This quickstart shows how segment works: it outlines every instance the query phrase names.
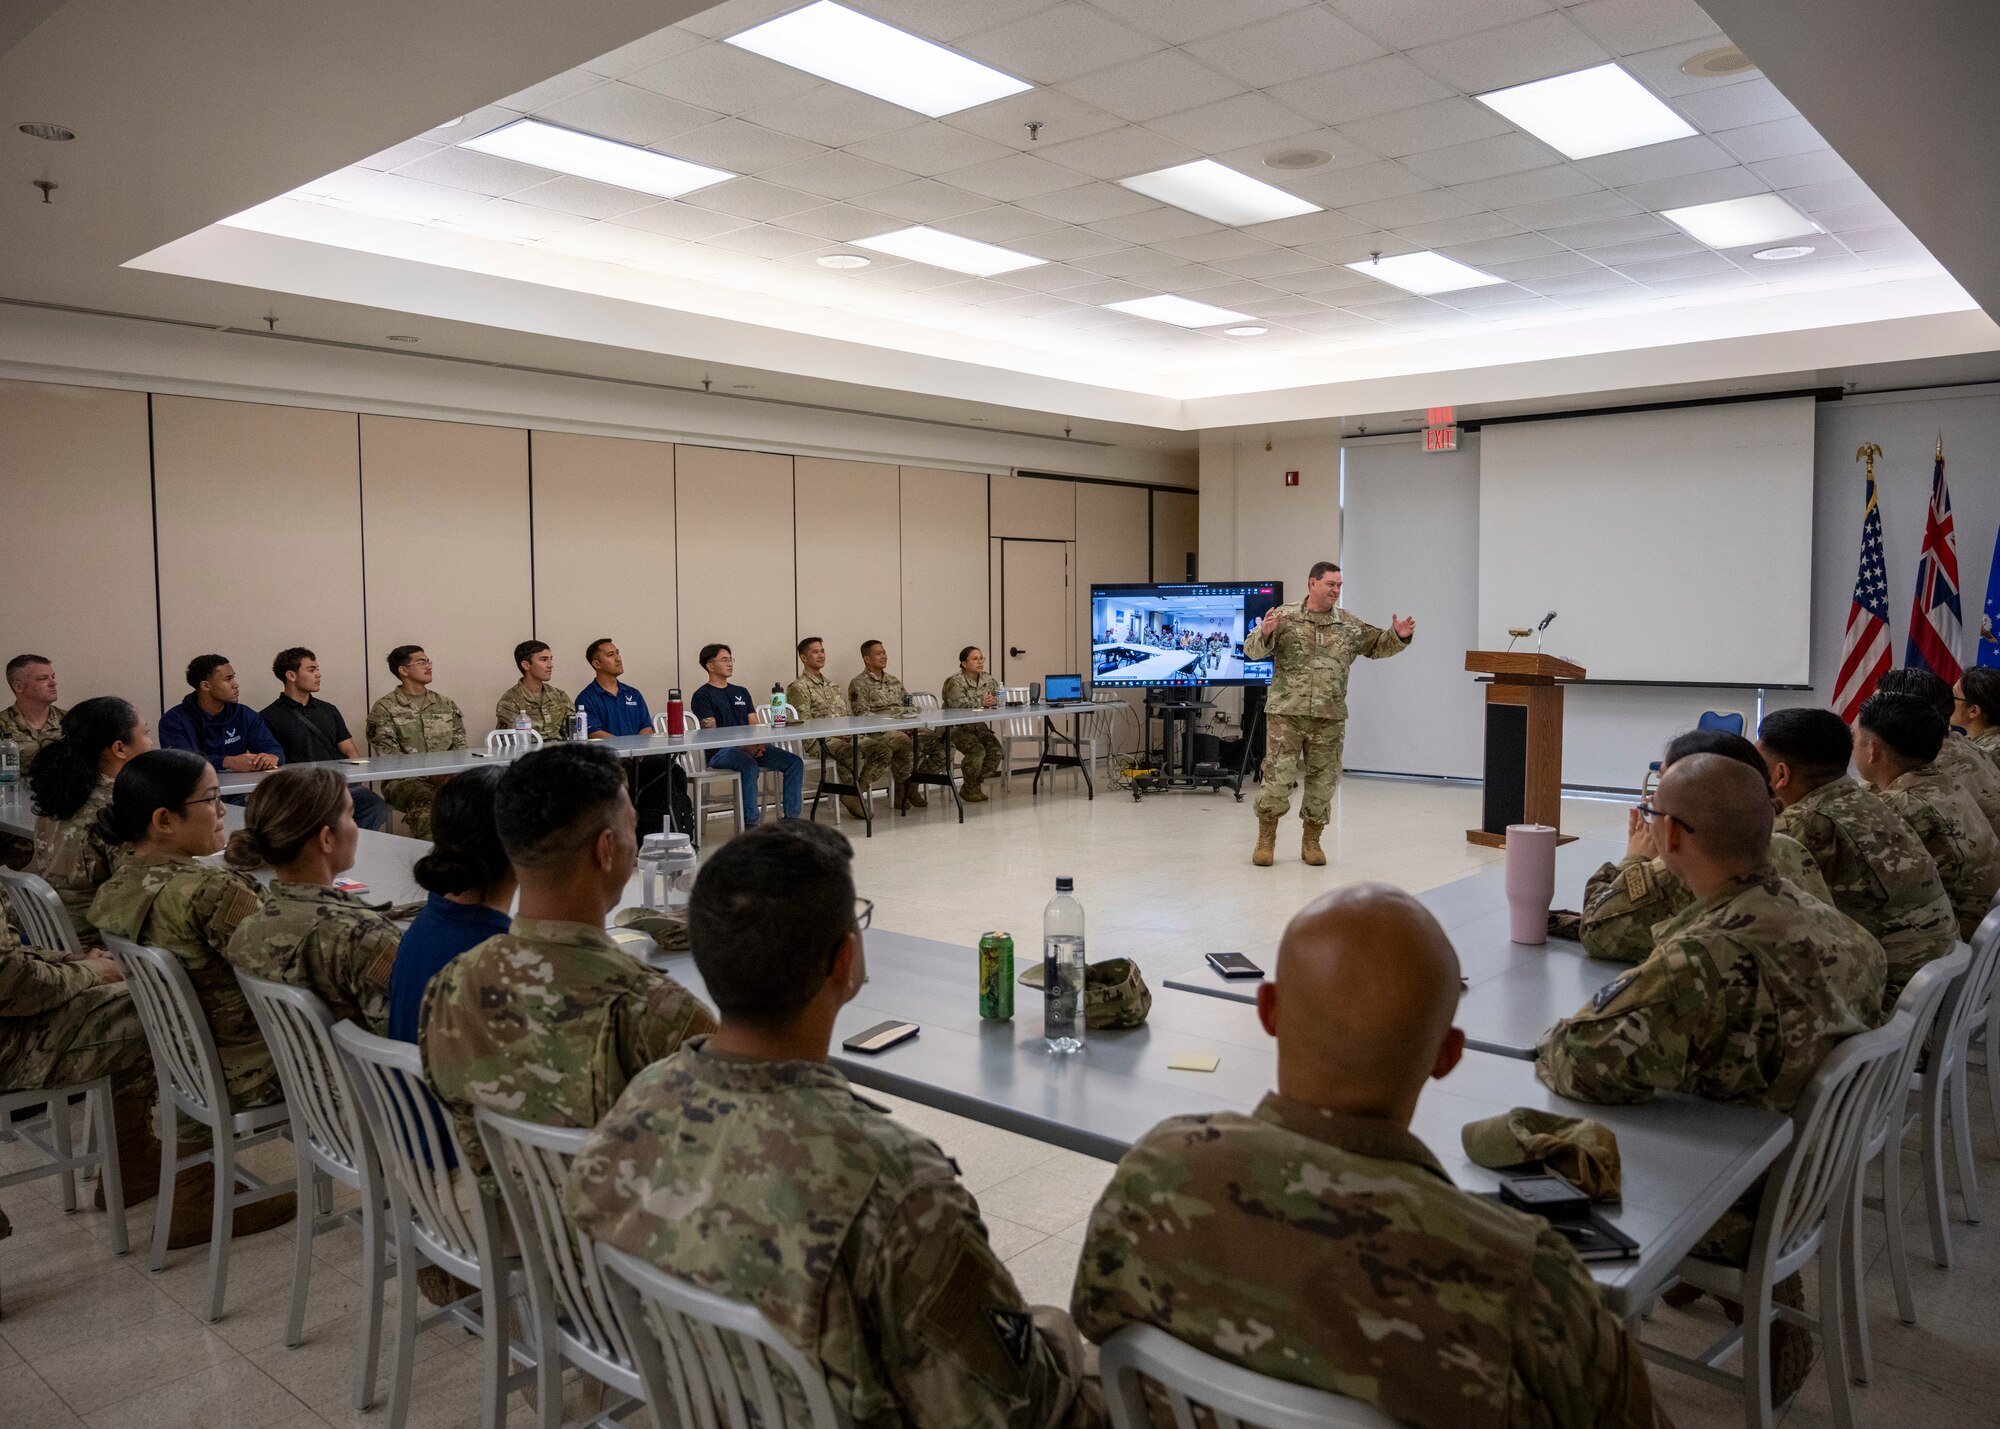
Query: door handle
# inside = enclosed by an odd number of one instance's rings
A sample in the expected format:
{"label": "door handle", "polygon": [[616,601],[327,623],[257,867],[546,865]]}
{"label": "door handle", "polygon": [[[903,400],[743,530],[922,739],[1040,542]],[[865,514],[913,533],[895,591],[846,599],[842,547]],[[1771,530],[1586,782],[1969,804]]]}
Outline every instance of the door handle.
{"label": "door handle", "polygon": [[1023,656],[1028,652],[1018,647],[1009,647],[1008,654],[1012,657],[1018,658]]}

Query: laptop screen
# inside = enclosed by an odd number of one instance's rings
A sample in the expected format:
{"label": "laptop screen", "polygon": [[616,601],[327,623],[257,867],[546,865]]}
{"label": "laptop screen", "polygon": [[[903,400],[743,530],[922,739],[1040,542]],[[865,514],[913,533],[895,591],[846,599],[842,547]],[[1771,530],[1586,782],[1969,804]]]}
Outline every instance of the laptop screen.
{"label": "laptop screen", "polygon": [[1044,684],[1045,701],[1052,702],[1083,699],[1083,684],[1081,674],[1045,675]]}

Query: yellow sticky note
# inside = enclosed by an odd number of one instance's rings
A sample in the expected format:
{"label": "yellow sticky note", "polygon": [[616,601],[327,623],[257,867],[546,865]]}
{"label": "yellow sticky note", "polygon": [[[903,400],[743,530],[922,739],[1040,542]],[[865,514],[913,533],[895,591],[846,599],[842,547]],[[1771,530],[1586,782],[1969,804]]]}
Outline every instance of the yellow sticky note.
{"label": "yellow sticky note", "polygon": [[1213,1072],[1219,1064],[1220,1057],[1194,1054],[1180,1054],[1171,1058],[1168,1065],[1170,1070],[1180,1070],[1200,1072]]}

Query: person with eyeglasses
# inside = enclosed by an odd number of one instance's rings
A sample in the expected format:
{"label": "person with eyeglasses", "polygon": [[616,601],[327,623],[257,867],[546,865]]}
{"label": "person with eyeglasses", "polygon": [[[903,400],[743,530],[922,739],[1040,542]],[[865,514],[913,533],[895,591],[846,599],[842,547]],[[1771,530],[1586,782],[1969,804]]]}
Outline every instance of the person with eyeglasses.
{"label": "person with eyeglasses", "polygon": [[842,1423],[910,1429],[1020,1429],[1101,1424],[1102,1394],[1085,1369],[1081,1337],[1063,1309],[1028,1305],[991,1244],[976,1201],[935,1143],[860,1097],[828,1059],[837,1016],[867,980],[863,933],[872,909],[855,895],[849,840],[827,826],[791,821],[757,827],[707,856],[689,901],[694,960],[722,1016],[721,1028],[638,1073],[588,1139],[564,1186],[564,1213],[583,1233],[673,1274],[752,1305],[823,1375]]}
{"label": "person with eyeglasses", "polygon": [[[1602,865],[1587,881],[1583,908],[1578,918],[1576,936],[1591,957],[1636,964],[1653,949],[1652,928],[1686,908],[1694,898],[1658,857],[1652,827],[1635,807],[1628,816],[1628,848],[1622,861]],[[1769,780],[1764,760],[1750,741],[1726,731],[1698,729],[1676,736],[1664,749],[1662,772],[1689,755],[1707,752],[1738,761]],[[1826,883],[1808,852],[1791,837],[1774,832],[1771,842],[1772,863],[1777,874],[1821,902],[1833,901]]]}
{"label": "person with eyeglasses", "polygon": [[[433,753],[467,748],[463,716],[453,700],[431,690],[435,666],[421,645],[396,646],[385,658],[399,686],[376,701],[369,711],[367,730],[371,751],[376,755]],[[403,814],[411,837],[430,839],[432,807],[436,792],[451,776],[445,775],[387,780],[382,789],[387,802]]]}
{"label": "person with eyeglasses", "polygon": [[[1769,786],[1750,766],[1717,754],[1695,754],[1668,768],[1640,815],[1651,824],[1658,855],[1694,898],[1689,907],[1657,928],[1651,953],[1546,1032],[1537,1047],[1537,1075],[1553,1092],[1580,1102],[1637,1104],[1664,1090],[1789,1114],[1827,1054],[1843,1039],[1881,1024],[1886,959],[1877,941],[1854,921],[1777,876],[1769,860],[1774,814]],[[1727,1265],[1747,1265],[1761,1184],[1738,1201],[1695,1245],[1692,1254]],[[1810,1336],[1781,1320],[1771,1327],[1773,1403],[1782,1403],[1795,1393],[1812,1361]],[[1780,1304],[1802,1306],[1803,1291],[1794,1275],[1774,1289]]]}
{"label": "person with eyeglasses", "polygon": [[510,930],[482,941],[444,965],[425,989],[417,1021],[426,1081],[453,1119],[468,1168],[491,1194],[498,1191],[473,1119],[479,1105],[550,1127],[592,1127],[636,1073],[717,1024],[707,1005],[679,983],[623,950],[604,930],[637,864],[636,814],[619,761],[610,751],[583,741],[532,750],[505,767],[494,798],[493,819],[520,888]]}
{"label": "person with eyeglasses", "polygon": [[[139,754],[119,772],[100,824],[108,841],[131,847],[130,855],[97,892],[90,913],[101,932],[171,952],[187,973],[218,1050],[232,1112],[274,1105],[284,1096],[275,1064],[225,952],[234,932],[262,906],[262,890],[247,874],[201,861],[221,851],[225,842],[223,805],[212,763],[192,751],[166,749]],[[206,1243],[211,1231],[214,1177],[205,1165],[181,1172],[176,1181],[169,1238],[170,1249]],[[292,1195],[242,1207],[233,1214],[237,1234],[248,1234],[291,1220],[295,1209]],[[119,1120],[121,1155],[128,1137],[142,1143],[154,1140],[143,1120],[129,1128]],[[183,1115],[178,1139],[190,1145],[206,1141],[206,1133]]]}

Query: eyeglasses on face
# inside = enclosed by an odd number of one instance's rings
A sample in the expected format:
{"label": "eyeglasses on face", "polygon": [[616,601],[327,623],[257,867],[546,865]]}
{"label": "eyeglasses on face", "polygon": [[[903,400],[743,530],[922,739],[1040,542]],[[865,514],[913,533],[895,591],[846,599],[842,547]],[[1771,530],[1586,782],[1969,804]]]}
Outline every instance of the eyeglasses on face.
{"label": "eyeglasses on face", "polygon": [[1643,801],[1637,805],[1637,809],[1643,819],[1649,824],[1663,818],[1677,824],[1685,831],[1691,835],[1696,832],[1693,826],[1679,816],[1657,808]]}

